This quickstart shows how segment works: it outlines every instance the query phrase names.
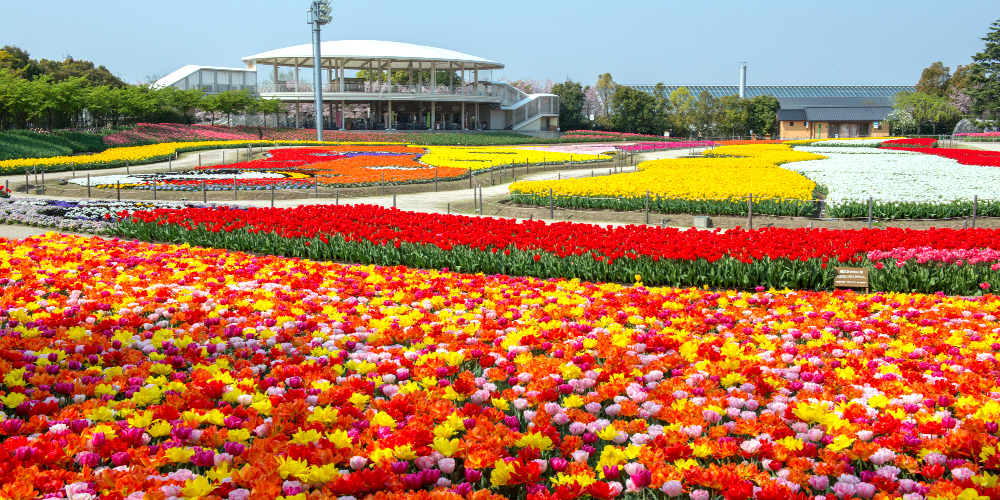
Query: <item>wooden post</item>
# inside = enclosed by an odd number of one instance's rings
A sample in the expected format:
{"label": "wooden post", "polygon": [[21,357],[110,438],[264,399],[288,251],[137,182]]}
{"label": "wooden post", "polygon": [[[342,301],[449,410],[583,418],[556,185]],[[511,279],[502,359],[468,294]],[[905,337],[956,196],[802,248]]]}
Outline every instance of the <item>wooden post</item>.
{"label": "wooden post", "polygon": [[271,208],[274,208],[275,185],[272,183],[270,187],[271,194],[270,203]]}
{"label": "wooden post", "polygon": [[[26,168],[25,169],[25,193],[27,196],[28,192],[28,188],[30,184],[30,180],[28,172]],[[88,175],[88,191],[89,189],[89,173]],[[88,196],[89,198],[89,193]]]}
{"label": "wooden post", "polygon": [[646,193],[645,202],[645,224],[649,226],[650,197],[649,192],[647,189]]}
{"label": "wooden post", "polygon": [[748,227],[751,231],[753,228],[753,196],[750,192],[748,202]]}
{"label": "wooden post", "polygon": [[478,203],[477,199],[478,191],[476,188],[473,188],[473,200],[474,202],[473,213],[476,213],[478,210]]}
{"label": "wooden post", "polygon": [[335,199],[335,204],[339,206],[339,188],[335,193],[336,198]]}
{"label": "wooden post", "polygon": [[448,202],[447,205],[447,214],[451,215],[450,214],[450,202]]}
{"label": "wooden post", "polygon": [[201,155],[199,152],[198,159],[198,163],[199,169],[202,165],[202,160]]}
{"label": "wooden post", "polygon": [[471,167],[469,167],[469,184],[470,188],[473,188],[473,172]]}
{"label": "wooden post", "polygon": [[553,190],[554,189],[550,188],[550,219],[554,219],[554,203]]}
{"label": "wooden post", "polygon": [[42,192],[44,195],[45,191],[45,185],[44,174],[44,170],[42,170],[41,175],[41,184]]}
{"label": "wooden post", "polygon": [[397,197],[396,193],[393,193],[393,208],[395,208],[397,207],[396,198]]}
{"label": "wooden post", "polygon": [[318,198],[318,175],[314,173],[314,198]]}
{"label": "wooden post", "polygon": [[234,174],[233,181],[234,200],[238,200],[238,189],[236,177]]}
{"label": "wooden post", "polygon": [[203,190],[203,202],[207,204],[207,183],[204,179],[202,184]]}
{"label": "wooden post", "polygon": [[973,230],[976,226],[976,223],[978,207],[978,195],[974,195],[973,213],[972,216],[972,226]]}
{"label": "wooden post", "polygon": [[870,195],[868,202],[868,229],[872,229],[872,211],[873,199]]}

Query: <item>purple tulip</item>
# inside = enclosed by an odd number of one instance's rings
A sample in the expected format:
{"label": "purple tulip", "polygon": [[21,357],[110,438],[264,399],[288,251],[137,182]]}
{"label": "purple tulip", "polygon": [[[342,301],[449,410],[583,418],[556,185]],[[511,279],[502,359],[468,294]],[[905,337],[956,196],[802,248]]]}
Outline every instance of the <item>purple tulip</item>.
{"label": "purple tulip", "polygon": [[122,452],[119,452],[112,454],[111,459],[112,463],[116,466],[122,466],[130,464],[130,457],[128,453]]}
{"label": "purple tulip", "polygon": [[550,459],[550,466],[554,472],[561,472],[565,470],[568,466],[568,461],[562,458],[558,457],[553,457],[555,458]]}
{"label": "purple tulip", "polygon": [[35,450],[32,446],[20,446],[15,451],[15,459],[22,462],[27,462],[31,460],[34,454]]}
{"label": "purple tulip", "polygon": [[12,419],[4,420],[0,425],[0,429],[7,435],[13,435],[17,433],[23,425],[23,420],[14,418],[16,419]]}
{"label": "purple tulip", "polygon": [[482,472],[478,470],[474,469],[465,469],[465,477],[466,481],[470,483],[474,483],[480,481],[482,477]]}
{"label": "purple tulip", "polygon": [[78,434],[80,433],[89,426],[89,422],[84,419],[77,419],[69,422],[69,427],[72,432]]}
{"label": "purple tulip", "polygon": [[644,469],[629,476],[637,490],[639,488],[645,488],[651,484],[652,474],[650,470]]}
{"label": "purple tulip", "polygon": [[107,440],[106,435],[102,432],[96,432],[92,437],[92,443],[94,447],[98,448],[106,444]]}
{"label": "purple tulip", "polygon": [[438,469],[427,469],[420,472],[419,474],[424,484],[428,485],[432,485],[436,484],[438,480],[441,476],[441,471]]}
{"label": "purple tulip", "polygon": [[190,438],[192,429],[187,427],[178,427],[173,429],[172,434],[178,441],[185,442]]}
{"label": "purple tulip", "polygon": [[202,467],[210,467],[214,466],[215,452],[210,450],[200,450],[194,454],[191,458],[191,463],[197,466]]}
{"label": "purple tulip", "polygon": [[993,421],[986,422],[985,429],[989,434],[995,434],[1000,430],[1000,426],[997,422]]}
{"label": "purple tulip", "polygon": [[82,466],[93,468],[97,467],[100,463],[100,456],[95,453],[83,453],[79,455],[79,461]]}
{"label": "purple tulip", "polygon": [[464,498],[468,496],[472,492],[473,488],[472,483],[461,483],[452,490],[455,493]]}
{"label": "purple tulip", "polygon": [[404,461],[396,461],[389,466],[393,473],[397,474],[401,474],[405,473],[409,466],[408,462]]}
{"label": "purple tulip", "polygon": [[409,490],[417,490],[423,486],[423,482],[421,478],[418,474],[408,474],[403,476],[401,481],[404,487]]}
{"label": "purple tulip", "polygon": [[245,451],[245,447],[243,444],[235,442],[226,442],[223,446],[225,453],[229,454],[235,457],[242,455]]}
{"label": "purple tulip", "polygon": [[604,475],[606,479],[615,480],[619,478],[620,473],[619,469],[617,465],[609,466],[605,465],[603,468]]}

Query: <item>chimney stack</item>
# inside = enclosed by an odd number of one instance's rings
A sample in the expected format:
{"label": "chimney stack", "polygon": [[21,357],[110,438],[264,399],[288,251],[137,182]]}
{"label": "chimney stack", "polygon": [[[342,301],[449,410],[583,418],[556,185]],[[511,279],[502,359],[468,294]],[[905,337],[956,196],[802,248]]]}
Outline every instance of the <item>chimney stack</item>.
{"label": "chimney stack", "polygon": [[740,73],[739,96],[741,99],[746,97],[746,74],[747,62],[741,62],[740,67]]}

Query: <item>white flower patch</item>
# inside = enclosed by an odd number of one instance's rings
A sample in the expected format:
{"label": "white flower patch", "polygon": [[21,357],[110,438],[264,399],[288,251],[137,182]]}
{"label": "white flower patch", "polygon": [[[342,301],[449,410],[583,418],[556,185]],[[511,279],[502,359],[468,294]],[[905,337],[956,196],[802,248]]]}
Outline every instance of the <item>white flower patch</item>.
{"label": "white flower patch", "polygon": [[[218,173],[191,171],[192,172],[133,174],[117,174],[90,178],[91,185],[113,185],[117,183],[124,185],[145,184],[154,182],[189,181],[195,180],[199,181],[243,179],[275,179],[286,178],[284,174],[271,172],[243,171],[236,173]],[[68,181],[76,185],[87,186],[87,178],[80,177]]]}
{"label": "white flower patch", "polygon": [[812,144],[824,147],[846,147],[858,146],[875,147],[888,140],[891,138],[871,138],[869,139],[825,139],[814,141]]}
{"label": "white flower patch", "polygon": [[976,194],[981,199],[1000,199],[1000,168],[987,166],[961,165],[955,160],[919,153],[868,148],[844,149],[801,147],[795,149],[825,155],[828,159],[797,162],[783,166],[799,173],[829,189],[828,202],[835,205],[841,202],[854,201],[867,201],[870,195],[875,201],[897,202],[944,203],[954,201],[971,201]]}

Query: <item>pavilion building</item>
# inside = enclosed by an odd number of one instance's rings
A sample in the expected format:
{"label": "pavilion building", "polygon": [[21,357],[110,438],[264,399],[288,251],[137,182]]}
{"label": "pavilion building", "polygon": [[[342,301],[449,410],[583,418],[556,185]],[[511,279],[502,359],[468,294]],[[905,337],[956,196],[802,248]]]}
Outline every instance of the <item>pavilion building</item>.
{"label": "pavilion building", "polygon": [[[444,49],[396,42],[365,40],[341,40],[321,42],[320,66],[325,72],[322,84],[322,101],[333,120],[332,128],[380,130],[499,130],[554,131],[558,129],[559,96],[550,94],[527,94],[505,83],[491,80],[492,70],[504,68],[502,64],[479,57]],[[313,83],[301,81],[298,76],[303,69],[310,75],[315,63],[311,44],[305,44],[266,52],[242,58],[248,70],[263,70],[262,66],[270,66],[271,82],[258,84],[257,91],[264,98],[277,99],[294,107],[298,125],[300,105],[313,103]],[[345,111],[357,104],[367,105],[370,112],[362,118],[347,118]],[[292,68],[293,79],[281,80],[282,68]],[[360,70],[366,72],[367,78],[353,76]],[[438,81],[441,74],[448,74],[446,81]]]}

